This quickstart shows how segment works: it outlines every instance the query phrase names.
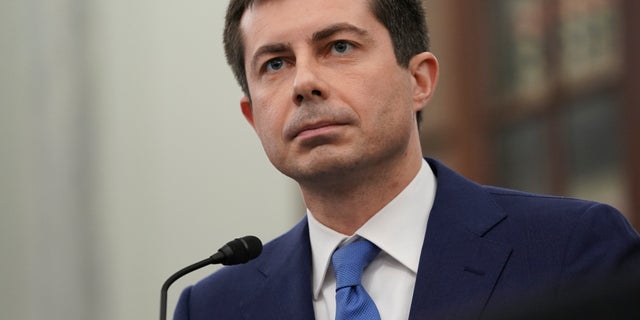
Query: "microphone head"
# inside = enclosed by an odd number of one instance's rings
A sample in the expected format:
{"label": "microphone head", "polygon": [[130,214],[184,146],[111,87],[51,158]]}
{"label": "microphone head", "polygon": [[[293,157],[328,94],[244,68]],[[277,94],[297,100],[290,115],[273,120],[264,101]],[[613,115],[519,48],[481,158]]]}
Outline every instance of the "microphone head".
{"label": "microphone head", "polygon": [[229,242],[218,251],[214,256],[222,254],[220,263],[224,265],[232,265],[245,263],[259,256],[262,251],[262,242],[256,236],[246,236],[241,238],[237,238]]}

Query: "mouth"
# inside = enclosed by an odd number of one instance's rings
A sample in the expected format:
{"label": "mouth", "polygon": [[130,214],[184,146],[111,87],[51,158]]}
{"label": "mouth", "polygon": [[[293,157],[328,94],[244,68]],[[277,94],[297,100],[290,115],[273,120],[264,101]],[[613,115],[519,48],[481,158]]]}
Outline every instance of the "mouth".
{"label": "mouth", "polygon": [[291,140],[298,138],[306,138],[325,134],[334,129],[345,124],[343,123],[328,121],[320,121],[316,122],[310,123],[295,127],[287,133],[287,137]]}

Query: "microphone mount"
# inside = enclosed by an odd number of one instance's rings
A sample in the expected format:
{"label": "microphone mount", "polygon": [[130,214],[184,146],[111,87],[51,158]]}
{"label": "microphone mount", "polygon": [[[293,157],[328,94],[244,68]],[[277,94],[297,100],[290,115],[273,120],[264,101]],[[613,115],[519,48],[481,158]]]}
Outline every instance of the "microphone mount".
{"label": "microphone mount", "polygon": [[256,236],[246,236],[241,238],[237,238],[229,242],[214,254],[208,258],[188,266],[175,273],[166,280],[162,286],[161,291],[161,301],[160,320],[166,320],[166,315],[167,295],[169,287],[177,280],[183,276],[189,273],[211,264],[215,264],[232,265],[245,263],[259,256],[262,251],[262,243]]}

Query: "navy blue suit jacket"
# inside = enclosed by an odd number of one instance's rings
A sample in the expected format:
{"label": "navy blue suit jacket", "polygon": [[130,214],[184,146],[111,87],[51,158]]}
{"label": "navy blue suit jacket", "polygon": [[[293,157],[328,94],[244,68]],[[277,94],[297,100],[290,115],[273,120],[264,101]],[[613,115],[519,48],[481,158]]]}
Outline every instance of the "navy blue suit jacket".
{"label": "navy blue suit jacket", "polygon": [[[532,194],[479,185],[464,178],[436,161],[427,159],[437,178],[437,190],[423,245],[409,319],[446,319],[477,318],[484,312],[493,312],[508,307],[516,297],[543,295],[562,295],[567,286],[576,281],[614,273],[627,261],[640,255],[640,238],[620,213],[611,207],[593,202]],[[303,220],[287,233],[266,244],[260,257],[246,264],[224,268],[183,291],[174,315],[175,319],[205,320],[210,319],[314,319],[311,277],[311,253],[307,221]]]}

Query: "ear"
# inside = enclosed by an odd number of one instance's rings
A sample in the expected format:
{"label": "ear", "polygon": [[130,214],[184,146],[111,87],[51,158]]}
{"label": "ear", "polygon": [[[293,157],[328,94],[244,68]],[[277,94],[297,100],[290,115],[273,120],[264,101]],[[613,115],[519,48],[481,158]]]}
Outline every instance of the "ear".
{"label": "ear", "polygon": [[253,111],[250,99],[246,96],[243,96],[240,100],[240,102],[241,110],[244,116],[247,121],[255,130],[255,126],[253,116]]}
{"label": "ear", "polygon": [[413,91],[414,111],[418,111],[424,108],[434,93],[437,81],[439,65],[435,56],[429,52],[423,52],[414,56],[410,61],[408,67],[412,77],[413,87]]}

